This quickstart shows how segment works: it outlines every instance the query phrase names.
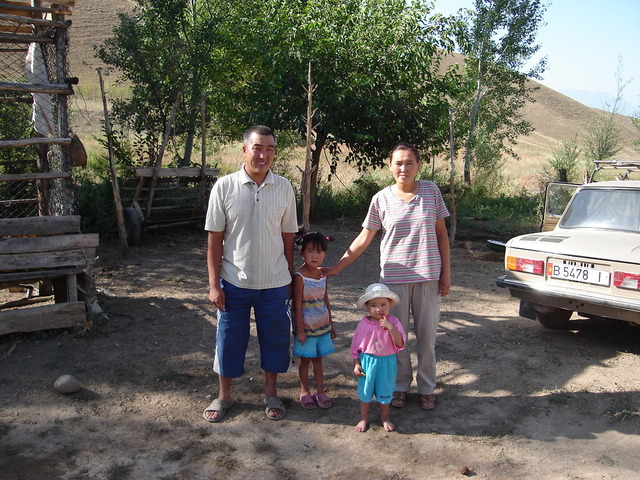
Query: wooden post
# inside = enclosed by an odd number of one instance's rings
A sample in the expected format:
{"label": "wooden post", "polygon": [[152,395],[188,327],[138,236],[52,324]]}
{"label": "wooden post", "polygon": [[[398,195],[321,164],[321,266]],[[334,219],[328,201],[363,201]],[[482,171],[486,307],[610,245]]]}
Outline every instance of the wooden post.
{"label": "wooden post", "polygon": [[110,123],[107,103],[103,80],[101,73],[101,68],[97,69],[101,89],[104,113],[105,121],[105,128],[107,139],[108,152],[110,167],[110,172],[118,229],[120,244],[123,252],[126,253],[127,249],[127,238],[124,220],[123,208],[122,206],[118,181],[117,177],[116,162],[115,162],[111,128]]}

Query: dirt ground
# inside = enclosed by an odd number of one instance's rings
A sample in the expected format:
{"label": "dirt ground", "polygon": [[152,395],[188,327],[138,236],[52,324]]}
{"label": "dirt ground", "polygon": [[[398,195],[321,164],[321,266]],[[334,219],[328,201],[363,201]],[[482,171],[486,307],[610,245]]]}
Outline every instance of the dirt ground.
{"label": "dirt ground", "polygon": [[[151,233],[124,258],[114,244],[103,241],[93,270],[107,319],[97,319],[89,329],[0,336],[0,479],[306,479],[421,479],[464,478],[463,467],[468,469],[466,476],[493,479],[637,479],[640,447],[640,329],[617,323],[579,322],[580,329],[564,332],[545,330],[538,323],[517,317],[517,302],[493,282],[502,270],[501,255],[486,249],[484,239],[461,235],[453,249],[453,289],[443,301],[438,341],[438,404],[433,412],[420,411],[414,390],[405,409],[391,411],[398,432],[386,433],[379,423],[375,406],[372,427],[364,434],[353,430],[358,418],[358,404],[348,351],[351,335],[360,316],[352,305],[368,284],[377,280],[377,250],[373,247],[351,267],[330,281],[330,296],[338,332],[337,351],[326,359],[325,371],[334,406],[328,410],[303,410],[297,402],[299,388],[296,365],[280,377],[280,393],[289,409],[283,421],[267,420],[262,402],[262,374],[258,367],[256,342],[250,343],[246,365],[247,373],[234,384],[236,403],[223,423],[209,424],[201,414],[218,390],[211,369],[216,318],[206,296],[205,234],[197,231]],[[335,262],[358,231],[352,226],[338,222],[321,226],[332,237],[327,263]],[[79,392],[66,396],[53,391],[52,382],[62,374],[72,374],[83,386]],[[415,352],[412,336],[408,346]]]}

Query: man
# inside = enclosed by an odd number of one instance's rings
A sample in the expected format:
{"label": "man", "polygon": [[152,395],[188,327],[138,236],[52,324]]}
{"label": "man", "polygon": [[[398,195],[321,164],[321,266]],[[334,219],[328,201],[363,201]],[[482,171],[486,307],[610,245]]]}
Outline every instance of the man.
{"label": "man", "polygon": [[219,395],[204,412],[204,418],[210,422],[220,422],[232,404],[231,385],[233,379],[244,374],[244,364],[250,329],[250,314],[253,307],[260,349],[261,367],[265,373],[265,412],[269,419],[278,420],[284,417],[286,411],[283,403],[277,395],[277,374],[286,372],[289,365],[290,326],[289,313],[290,284],[293,271],[294,234],[298,230],[294,191],[288,180],[271,172],[276,146],[275,136],[269,127],[254,126],[245,131],[242,149],[245,161],[241,170],[217,180],[211,192],[205,226],[208,233],[207,261],[210,292],[209,299],[218,309],[218,320],[214,369],[219,377]]}

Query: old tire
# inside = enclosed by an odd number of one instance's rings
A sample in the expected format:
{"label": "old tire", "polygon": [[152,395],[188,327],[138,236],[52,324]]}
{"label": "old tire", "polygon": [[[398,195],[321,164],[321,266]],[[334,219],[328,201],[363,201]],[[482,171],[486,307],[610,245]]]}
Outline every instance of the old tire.
{"label": "old tire", "polygon": [[123,214],[124,218],[126,235],[127,243],[130,246],[138,244],[140,240],[142,233],[142,220],[135,209],[131,207],[123,208]]}
{"label": "old tire", "polygon": [[537,319],[543,326],[547,328],[560,330],[567,329],[569,325],[569,321],[573,312],[569,310],[567,310],[556,308],[555,310],[548,312],[537,312]]}

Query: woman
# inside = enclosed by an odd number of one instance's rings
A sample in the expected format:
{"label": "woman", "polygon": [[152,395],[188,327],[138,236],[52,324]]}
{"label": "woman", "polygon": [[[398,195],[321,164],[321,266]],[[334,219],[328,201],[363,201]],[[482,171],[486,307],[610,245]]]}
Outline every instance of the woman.
{"label": "woman", "polygon": [[[328,276],[337,274],[360,256],[372,242],[378,230],[382,230],[380,250],[380,282],[386,285],[400,297],[400,301],[392,306],[391,314],[399,319],[405,332],[409,332],[409,318],[412,313],[417,345],[417,356],[418,362],[416,378],[421,408],[427,410],[434,409],[436,399],[434,393],[436,382],[435,340],[440,314],[440,297],[447,295],[450,289],[450,251],[445,219],[449,214],[436,183],[414,179],[420,170],[420,161],[417,149],[409,143],[400,143],[391,150],[389,165],[395,184],[383,189],[373,197],[362,230],[335,266],[324,271]],[[407,404],[407,393],[413,380],[413,374],[409,349],[405,348],[398,353],[398,370],[392,406],[403,407]]]}

